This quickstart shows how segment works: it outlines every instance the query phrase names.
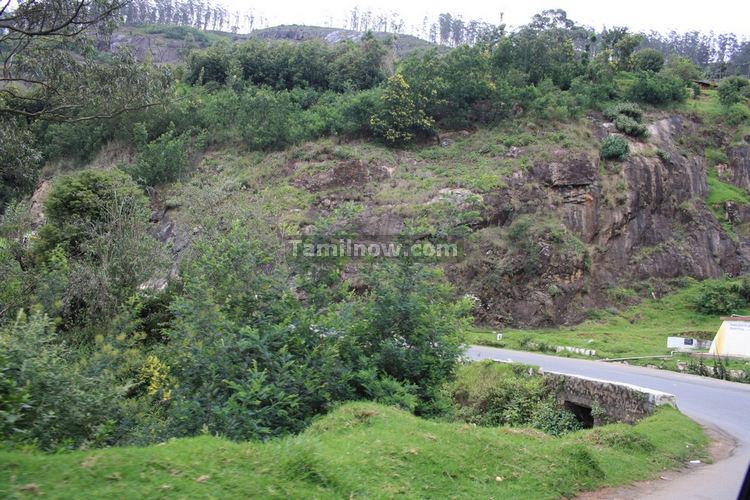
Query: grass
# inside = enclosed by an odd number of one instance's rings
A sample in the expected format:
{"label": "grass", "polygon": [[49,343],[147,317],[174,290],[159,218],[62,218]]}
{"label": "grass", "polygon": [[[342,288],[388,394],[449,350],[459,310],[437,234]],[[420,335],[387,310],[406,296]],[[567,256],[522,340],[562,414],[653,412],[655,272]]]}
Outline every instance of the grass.
{"label": "grass", "polygon": [[721,181],[713,168],[707,174],[708,192],[706,200],[709,209],[730,238],[737,241],[738,237],[732,224],[727,218],[723,205],[730,201],[745,205],[750,204],[750,197],[745,190],[734,185]]}
{"label": "grass", "polygon": [[[649,298],[621,311],[612,310],[591,312],[595,318],[576,326],[533,330],[510,329],[502,330],[503,336],[502,341],[497,341],[495,329],[476,328],[469,332],[467,341],[474,344],[491,345],[512,349],[531,350],[553,350],[557,346],[569,346],[596,350],[596,358],[613,358],[670,354],[667,345],[667,336],[682,336],[712,339],[721,324],[719,317],[699,313],[691,306],[701,286],[696,280],[688,280],[687,286],[672,294],[656,299]],[[743,366],[750,368],[745,362],[740,362]]]}
{"label": "grass", "polygon": [[[598,155],[598,143],[592,137],[585,119],[562,124],[556,123],[543,127],[532,124],[481,128],[468,134],[454,133],[448,146],[421,144],[397,151],[378,144],[361,141],[340,142],[329,139],[321,139],[293,146],[283,151],[263,153],[246,151],[236,146],[209,151],[203,156],[190,177],[166,187],[163,195],[181,207],[174,215],[191,227],[210,225],[211,221],[264,217],[271,226],[302,227],[315,221],[308,212],[317,200],[329,197],[365,202],[378,214],[380,209],[400,215],[421,226],[436,228],[476,217],[476,206],[446,217],[445,209],[456,211],[456,207],[446,207],[434,202],[442,188],[463,188],[479,194],[502,190],[513,173],[526,171],[537,161],[551,158],[551,150],[564,149],[585,152],[593,157]],[[326,173],[355,159],[369,166],[386,166],[393,172],[388,180],[378,179],[352,186],[326,186],[310,191],[303,187],[304,180]],[[511,147],[521,148],[515,153],[508,155]]]}
{"label": "grass", "polygon": [[705,459],[706,438],[699,426],[672,408],[664,408],[634,426],[615,424],[554,438],[533,430],[483,427],[424,420],[394,408],[368,403],[349,403],[321,418],[301,435],[262,443],[236,443],[209,436],[180,439],[144,448],[118,448],[51,454],[19,450],[0,450],[0,495],[7,498],[41,495],[56,498],[256,497],[275,498],[385,498],[389,497],[520,498],[555,499],[581,491],[655,477],[662,469],[674,467],[691,459]]}
{"label": "grass", "polygon": [[707,178],[708,186],[708,193],[706,201],[711,206],[719,204],[723,204],[728,201],[731,201],[743,204],[750,204],[750,197],[745,190],[734,185],[721,181],[715,173],[709,173]]}

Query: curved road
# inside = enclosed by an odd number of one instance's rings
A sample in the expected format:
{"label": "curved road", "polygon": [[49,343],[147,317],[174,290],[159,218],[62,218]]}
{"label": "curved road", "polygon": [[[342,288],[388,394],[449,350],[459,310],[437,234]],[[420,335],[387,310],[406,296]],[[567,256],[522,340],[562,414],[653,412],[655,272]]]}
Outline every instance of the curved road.
{"label": "curved road", "polygon": [[682,412],[702,424],[718,428],[735,438],[737,445],[731,456],[714,464],[697,469],[657,488],[646,498],[663,499],[736,499],[750,460],[750,384],[743,384],[661,370],[628,365],[553,356],[479,346],[470,346],[465,354],[472,360],[492,359],[525,363],[539,366],[546,370],[585,376],[636,385],[673,394],[677,397],[677,404]]}

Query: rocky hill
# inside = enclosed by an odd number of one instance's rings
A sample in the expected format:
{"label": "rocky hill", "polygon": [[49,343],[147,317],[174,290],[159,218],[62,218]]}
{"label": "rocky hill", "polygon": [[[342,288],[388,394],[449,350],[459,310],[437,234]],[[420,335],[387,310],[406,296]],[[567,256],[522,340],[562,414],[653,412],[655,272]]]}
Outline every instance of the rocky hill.
{"label": "rocky hill", "polygon": [[[156,63],[176,63],[184,60],[190,50],[204,48],[220,41],[231,43],[249,39],[300,41],[319,39],[331,44],[346,40],[359,41],[364,33],[345,29],[299,25],[284,25],[257,30],[249,34],[235,34],[224,32],[204,31],[185,26],[147,25],[145,26],[122,26],[113,33],[108,47],[100,47],[106,51],[112,51],[124,47],[129,48],[140,61],[147,58]],[[426,50],[437,45],[410,35],[398,35],[382,32],[375,32],[375,37],[380,40],[392,39],[395,56],[400,57],[415,50]]]}
{"label": "rocky hill", "polygon": [[[345,40],[359,41],[364,33],[356,31],[345,29],[299,25],[283,25],[253,31],[248,37],[275,40],[287,40],[298,41],[320,39],[330,43],[335,43]],[[375,37],[380,40],[394,38],[394,48],[397,57],[407,54],[415,50],[423,50],[439,46],[411,35],[397,34],[382,32],[374,32]]]}
{"label": "rocky hill", "polygon": [[[290,233],[304,233],[323,223],[349,228],[352,234],[394,238],[406,228],[429,237],[447,235],[462,242],[463,257],[441,263],[450,279],[464,292],[476,297],[475,315],[480,323],[525,326],[579,323],[593,309],[631,304],[640,297],[658,297],[674,289],[681,277],[709,278],[746,273],[750,265],[750,207],[745,190],[750,188],[750,136],[728,145],[730,139],[710,132],[694,115],[654,110],[646,115],[650,137],[640,140],[629,138],[631,154],[625,161],[602,160],[599,155],[599,141],[613,130],[614,125],[595,112],[573,123],[547,123],[543,128],[532,124],[444,133],[437,144],[396,151],[370,143],[327,139],[260,156],[225,150],[208,153],[189,182],[163,188],[155,198],[155,234],[180,252],[204,226],[253,214]],[[706,142],[726,145],[726,162],[705,159]],[[350,278],[356,276],[356,263],[351,264]]]}

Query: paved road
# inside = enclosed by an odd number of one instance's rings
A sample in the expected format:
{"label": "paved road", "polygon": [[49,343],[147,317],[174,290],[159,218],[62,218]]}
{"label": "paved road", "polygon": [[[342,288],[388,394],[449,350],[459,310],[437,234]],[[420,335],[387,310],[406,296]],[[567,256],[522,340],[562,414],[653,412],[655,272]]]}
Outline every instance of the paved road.
{"label": "paved road", "polygon": [[467,356],[473,360],[489,359],[510,360],[539,366],[547,370],[632,384],[674,394],[679,408],[682,412],[700,423],[718,428],[734,437],[738,445],[731,456],[712,465],[700,468],[660,487],[646,498],[663,499],[686,499],[735,500],[750,460],[750,384],[743,384],[660,370],[614,363],[567,358],[478,346],[469,346]]}

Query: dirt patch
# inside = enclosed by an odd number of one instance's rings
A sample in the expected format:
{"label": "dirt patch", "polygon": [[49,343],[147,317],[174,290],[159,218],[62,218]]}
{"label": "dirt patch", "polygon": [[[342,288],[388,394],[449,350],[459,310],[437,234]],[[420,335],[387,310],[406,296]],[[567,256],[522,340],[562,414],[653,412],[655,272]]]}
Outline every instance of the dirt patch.
{"label": "dirt patch", "polygon": [[[702,463],[698,464],[687,464],[679,469],[662,472],[657,479],[639,482],[626,486],[605,488],[590,492],[585,492],[575,498],[582,500],[630,500],[634,498],[642,498],[661,488],[665,482],[674,481],[710,464]],[[708,451],[713,463],[729,458],[736,447],[736,441],[732,436],[717,428],[710,426],[704,426],[704,430],[711,440]]]}
{"label": "dirt patch", "polygon": [[374,165],[369,165],[359,160],[353,160],[338,164],[328,171],[318,173],[314,175],[304,175],[294,181],[293,184],[313,192],[333,188],[349,187],[366,184],[371,181],[382,180],[392,177],[392,169],[386,166]]}

